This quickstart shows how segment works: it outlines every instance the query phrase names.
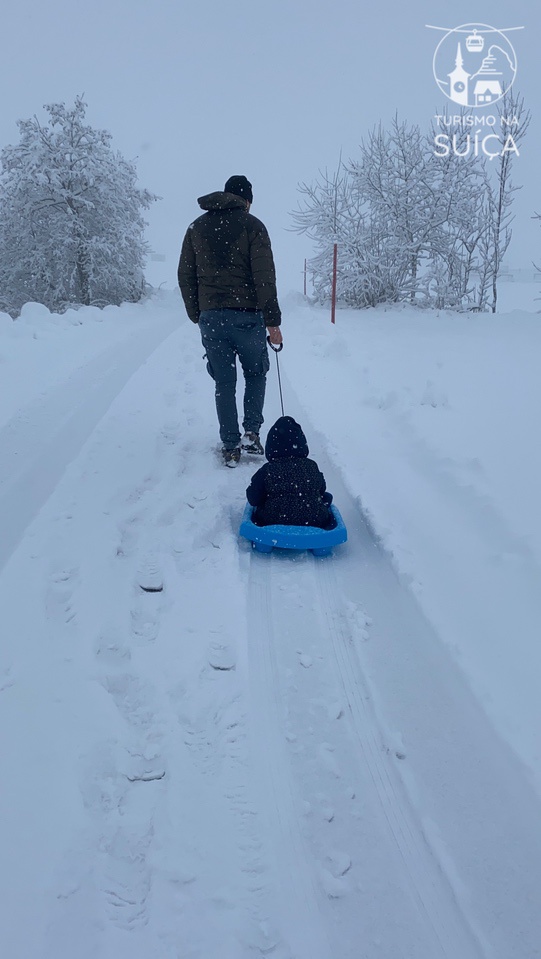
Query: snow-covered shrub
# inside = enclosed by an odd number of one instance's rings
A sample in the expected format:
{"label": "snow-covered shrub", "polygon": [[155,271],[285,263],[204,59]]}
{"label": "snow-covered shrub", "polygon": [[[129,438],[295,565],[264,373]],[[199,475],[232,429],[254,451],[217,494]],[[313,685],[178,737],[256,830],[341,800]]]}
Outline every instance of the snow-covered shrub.
{"label": "snow-covered shrub", "polygon": [[158,198],[137,187],[136,167],[112,149],[110,133],[95,129],[85,123],[86,103],[79,97],[71,109],[63,103],[47,105],[48,122],[43,126],[36,117],[19,122],[20,142],[1,151],[0,198],[0,308],[16,315],[26,301],[43,302],[50,310],[63,311],[69,304],[104,305],[139,300],[145,287],[143,270],[147,249],[143,234],[145,225],[141,211]]}

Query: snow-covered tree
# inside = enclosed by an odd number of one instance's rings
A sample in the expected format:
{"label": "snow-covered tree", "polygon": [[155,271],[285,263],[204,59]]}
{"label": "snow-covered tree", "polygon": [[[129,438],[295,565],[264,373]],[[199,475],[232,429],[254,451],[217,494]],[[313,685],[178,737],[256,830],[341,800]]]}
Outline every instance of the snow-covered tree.
{"label": "snow-covered tree", "polygon": [[[444,131],[455,144],[444,156],[434,150],[434,128],[426,135],[418,128],[395,119],[388,131],[380,125],[361,143],[359,159],[340,165],[336,174],[321,176],[314,186],[301,185],[301,207],[293,213],[294,228],[316,241],[316,255],[309,261],[317,300],[327,299],[331,285],[332,244],[339,243],[337,297],[349,306],[372,306],[378,303],[408,301],[416,305],[458,309],[495,309],[497,278],[509,240],[509,209],[514,189],[509,180],[511,157],[504,149],[506,123],[502,122],[498,160],[490,162],[478,151],[471,149],[471,128],[464,113],[453,129]],[[501,107],[501,116],[516,115],[522,137],[527,130],[521,101],[507,99]]]}
{"label": "snow-covered tree", "polygon": [[361,145],[359,159],[341,166],[333,177],[326,175],[313,186],[302,185],[303,206],[293,214],[295,227],[316,241],[318,252],[310,262],[316,296],[321,301],[329,292],[332,242],[338,242],[339,251],[337,293],[342,302],[356,306],[372,306],[378,303],[408,300],[421,305],[459,305],[467,294],[469,272],[462,260],[471,231],[471,198],[479,187],[473,170],[460,169],[460,161],[455,157],[446,163],[438,163],[427,137],[417,128],[395,119],[389,132],[379,125]]}
{"label": "snow-covered tree", "polygon": [[427,175],[427,162],[421,133],[418,127],[410,127],[394,118],[390,132],[380,127],[372,132],[361,146],[361,159],[350,164],[349,171],[370,210],[371,235],[378,239],[377,247],[389,251],[395,264],[395,275],[400,278],[400,287],[393,291],[392,299],[401,298],[406,288],[413,303],[417,292],[420,266],[426,254],[430,221],[428,212],[430,188]]}
{"label": "snow-covered tree", "polygon": [[427,143],[432,174],[431,179],[435,205],[439,213],[437,228],[432,232],[427,270],[431,304],[439,308],[480,309],[486,306],[478,281],[482,241],[489,233],[489,215],[486,202],[486,168],[482,157],[473,152],[464,159],[470,148],[471,130],[465,122],[467,111],[463,110],[456,126],[445,131],[454,140],[455,148],[444,156],[434,155],[433,144],[438,128],[431,130]]}
{"label": "snow-covered tree", "polygon": [[316,244],[318,251],[315,257],[310,261],[309,268],[316,297],[322,302],[330,295],[331,283],[331,270],[334,242],[339,245],[337,288],[339,298],[353,305],[364,305],[362,295],[355,290],[360,271],[354,267],[362,258],[364,223],[363,209],[359,206],[352,181],[340,159],[336,172],[330,176],[327,171],[321,173],[315,185],[301,184],[299,189],[304,198],[303,206],[293,214],[295,230],[306,233]]}
{"label": "snow-covered tree", "polygon": [[511,210],[514,193],[520,188],[513,184],[511,177],[513,162],[518,147],[526,134],[530,124],[531,114],[525,107],[523,98],[511,90],[496,104],[500,123],[498,141],[499,149],[498,154],[491,163],[487,180],[487,202],[490,219],[490,228],[486,243],[486,257],[488,261],[487,278],[490,284],[490,304],[492,312],[496,312],[497,304],[497,285],[503,259],[511,240],[511,223],[514,217]]}
{"label": "snow-covered tree", "polygon": [[45,105],[49,121],[43,126],[37,118],[19,121],[20,142],[1,151],[0,198],[0,308],[16,315],[27,300],[41,302],[53,311],[62,311],[70,304],[103,305],[139,300],[144,288],[143,268],[147,251],[142,213],[158,197],[137,187],[136,168],[111,147],[111,134],[85,124],[86,103],[79,96],[71,108],[62,103]]}
{"label": "snow-covered tree", "polygon": [[334,242],[338,244],[337,285],[337,296],[340,301],[355,307],[372,306],[398,298],[396,292],[402,285],[401,265],[393,255],[392,244],[386,241],[386,228],[382,227],[359,187],[359,183],[341,161],[335,174],[321,173],[314,185],[302,184],[299,189],[303,197],[299,209],[293,213],[294,230],[304,232],[316,243],[317,253],[308,263],[316,298],[321,302],[330,296]]}

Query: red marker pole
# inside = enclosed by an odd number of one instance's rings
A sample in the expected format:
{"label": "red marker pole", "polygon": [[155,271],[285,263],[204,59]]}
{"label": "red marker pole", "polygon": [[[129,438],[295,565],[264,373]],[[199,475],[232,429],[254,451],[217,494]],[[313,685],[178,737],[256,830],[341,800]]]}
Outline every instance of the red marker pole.
{"label": "red marker pole", "polygon": [[335,323],[336,296],[337,274],[337,243],[334,243],[333,254],[333,264],[332,287],[331,312],[331,323]]}

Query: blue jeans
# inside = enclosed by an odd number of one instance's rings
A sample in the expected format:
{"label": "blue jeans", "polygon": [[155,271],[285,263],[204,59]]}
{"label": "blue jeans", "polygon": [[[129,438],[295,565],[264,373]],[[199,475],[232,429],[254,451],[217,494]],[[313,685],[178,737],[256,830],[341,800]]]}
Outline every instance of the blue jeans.
{"label": "blue jeans", "polygon": [[215,398],[220,430],[220,437],[225,448],[230,449],[237,445],[241,436],[239,428],[236,398],[237,366],[236,361],[237,355],[240,361],[245,381],[243,431],[259,434],[263,419],[266,376],[270,364],[266,342],[266,329],[262,313],[228,309],[214,309],[200,312],[199,324],[203,345],[206,351],[207,369],[215,382]]}

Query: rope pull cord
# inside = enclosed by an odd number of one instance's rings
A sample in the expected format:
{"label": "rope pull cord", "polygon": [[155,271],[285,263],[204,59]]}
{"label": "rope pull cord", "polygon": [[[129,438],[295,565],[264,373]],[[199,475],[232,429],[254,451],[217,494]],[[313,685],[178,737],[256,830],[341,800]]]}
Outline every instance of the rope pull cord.
{"label": "rope pull cord", "polygon": [[282,415],[283,417],[285,415],[284,410],[280,371],[278,358],[278,354],[283,348],[283,342],[276,346],[272,343],[269,336],[267,336],[267,341],[269,345],[275,354],[276,360],[278,379],[280,399]]}

